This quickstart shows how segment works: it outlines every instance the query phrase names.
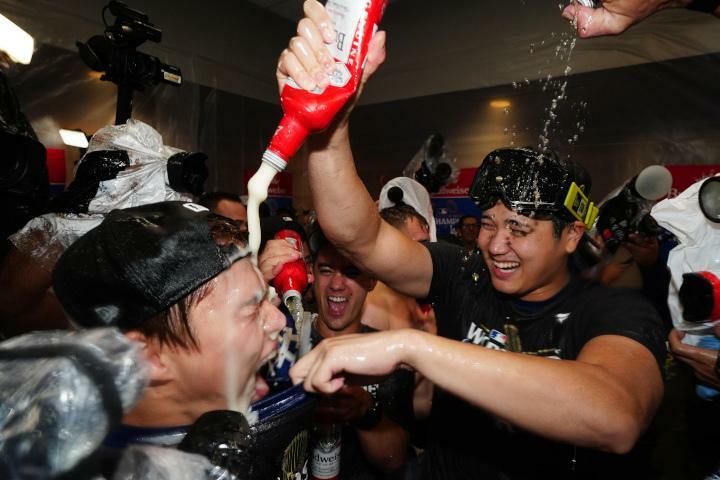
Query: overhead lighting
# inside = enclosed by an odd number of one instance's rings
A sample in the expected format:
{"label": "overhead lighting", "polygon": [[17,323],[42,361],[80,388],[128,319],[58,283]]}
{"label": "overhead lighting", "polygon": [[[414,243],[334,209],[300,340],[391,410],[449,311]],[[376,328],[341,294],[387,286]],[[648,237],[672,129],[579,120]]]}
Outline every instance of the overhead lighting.
{"label": "overhead lighting", "polygon": [[83,149],[87,149],[89,144],[86,136],[84,132],[76,130],[72,130],[60,129],[59,133],[65,145],[77,147]]}
{"label": "overhead lighting", "polygon": [[511,104],[509,100],[499,99],[498,99],[490,101],[490,107],[499,109],[506,108],[510,107]]}
{"label": "overhead lighting", "polygon": [[0,14],[0,50],[6,52],[14,62],[25,64],[29,64],[33,55],[34,47],[34,39],[28,33],[4,16]]}

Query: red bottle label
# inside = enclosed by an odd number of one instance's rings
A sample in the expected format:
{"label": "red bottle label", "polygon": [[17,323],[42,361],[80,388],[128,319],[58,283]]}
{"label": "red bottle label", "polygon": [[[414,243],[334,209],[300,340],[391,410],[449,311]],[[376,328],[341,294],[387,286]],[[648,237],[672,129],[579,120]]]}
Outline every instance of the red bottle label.
{"label": "red bottle label", "polygon": [[281,104],[285,114],[270,143],[268,149],[280,157],[286,162],[296,153],[309,133],[325,129],[345,103],[355,92],[360,80],[370,40],[383,15],[387,0],[366,0],[362,3],[357,0],[328,0],[327,9],[333,20],[337,36],[335,43],[330,49],[335,57],[336,67],[331,77],[331,84],[323,90],[306,91],[292,82],[287,83],[281,93]]}

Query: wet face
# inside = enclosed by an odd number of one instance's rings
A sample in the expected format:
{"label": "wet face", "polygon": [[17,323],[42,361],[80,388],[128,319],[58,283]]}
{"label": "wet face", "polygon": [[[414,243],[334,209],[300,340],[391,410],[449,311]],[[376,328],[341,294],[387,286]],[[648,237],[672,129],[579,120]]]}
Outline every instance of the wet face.
{"label": "wet face", "polygon": [[536,220],[517,214],[498,201],[493,207],[483,212],[477,244],[482,253],[491,274],[492,283],[496,290],[529,301],[541,301],[550,298],[562,289],[569,280],[569,272],[567,268],[567,256],[575,250],[584,230],[581,222],[577,222],[564,230],[560,239],[555,238],[551,220]]}
{"label": "wet face", "polygon": [[314,281],[313,288],[318,307],[319,319],[316,326],[320,334],[325,337],[359,332],[363,305],[368,292],[374,288],[375,282],[368,274],[363,272],[344,257],[331,245],[325,245],[319,252],[314,263]]}
{"label": "wet face", "polygon": [[285,323],[284,315],[267,300],[267,287],[255,266],[247,259],[235,263],[232,267],[215,278],[210,293],[189,311],[189,321],[198,345],[198,351],[177,349],[165,352],[165,365],[171,369],[191,420],[206,411],[234,407],[244,412],[249,403],[267,394],[268,387],[258,374],[258,369],[275,354],[277,334]]}
{"label": "wet face", "polygon": [[241,231],[247,231],[247,209],[241,202],[223,199],[218,202],[214,212],[236,221]]}
{"label": "wet face", "polygon": [[427,225],[422,222],[416,217],[410,216],[405,221],[400,230],[404,234],[409,238],[415,241],[429,241],[430,239],[429,229]]}

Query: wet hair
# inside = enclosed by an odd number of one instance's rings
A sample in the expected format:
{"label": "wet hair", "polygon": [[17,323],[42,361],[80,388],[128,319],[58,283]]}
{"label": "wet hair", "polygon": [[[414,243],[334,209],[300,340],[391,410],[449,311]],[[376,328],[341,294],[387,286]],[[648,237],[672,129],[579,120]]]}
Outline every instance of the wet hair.
{"label": "wet hair", "polygon": [[428,224],[424,217],[417,212],[412,206],[405,204],[401,204],[386,208],[380,211],[380,216],[388,223],[398,229],[402,228],[407,220],[411,218],[416,218],[424,227],[429,228]]}
{"label": "wet hair", "polygon": [[[214,283],[214,277],[181,299],[168,309],[143,322],[139,327],[133,329],[149,339],[153,339],[164,345],[174,348],[198,351],[199,346],[193,332],[193,328],[189,319],[189,312],[211,293]],[[234,222],[221,216],[212,216],[209,221],[209,228],[214,241],[219,246],[235,243],[241,248],[246,248],[248,244],[247,234],[239,230]]]}
{"label": "wet hair", "polygon": [[244,205],[241,198],[238,195],[226,192],[217,191],[204,194],[200,199],[198,203],[212,211],[216,211],[219,203],[224,200],[235,202],[239,203]]}
{"label": "wet hair", "polygon": [[573,222],[565,218],[561,217],[552,216],[551,219],[553,227],[553,235],[556,240],[560,239],[565,228]]}

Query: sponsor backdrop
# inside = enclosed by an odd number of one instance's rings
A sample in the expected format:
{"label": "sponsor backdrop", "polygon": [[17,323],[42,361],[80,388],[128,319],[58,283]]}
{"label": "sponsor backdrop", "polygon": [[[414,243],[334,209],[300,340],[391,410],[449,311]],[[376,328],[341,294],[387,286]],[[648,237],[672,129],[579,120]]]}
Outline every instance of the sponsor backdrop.
{"label": "sponsor backdrop", "polygon": [[437,193],[431,195],[431,200],[438,236],[453,234],[455,225],[463,215],[474,215],[480,218],[481,211],[469,197],[468,194],[476,169],[477,168],[464,168],[460,170],[457,182],[449,184],[440,189]]}

